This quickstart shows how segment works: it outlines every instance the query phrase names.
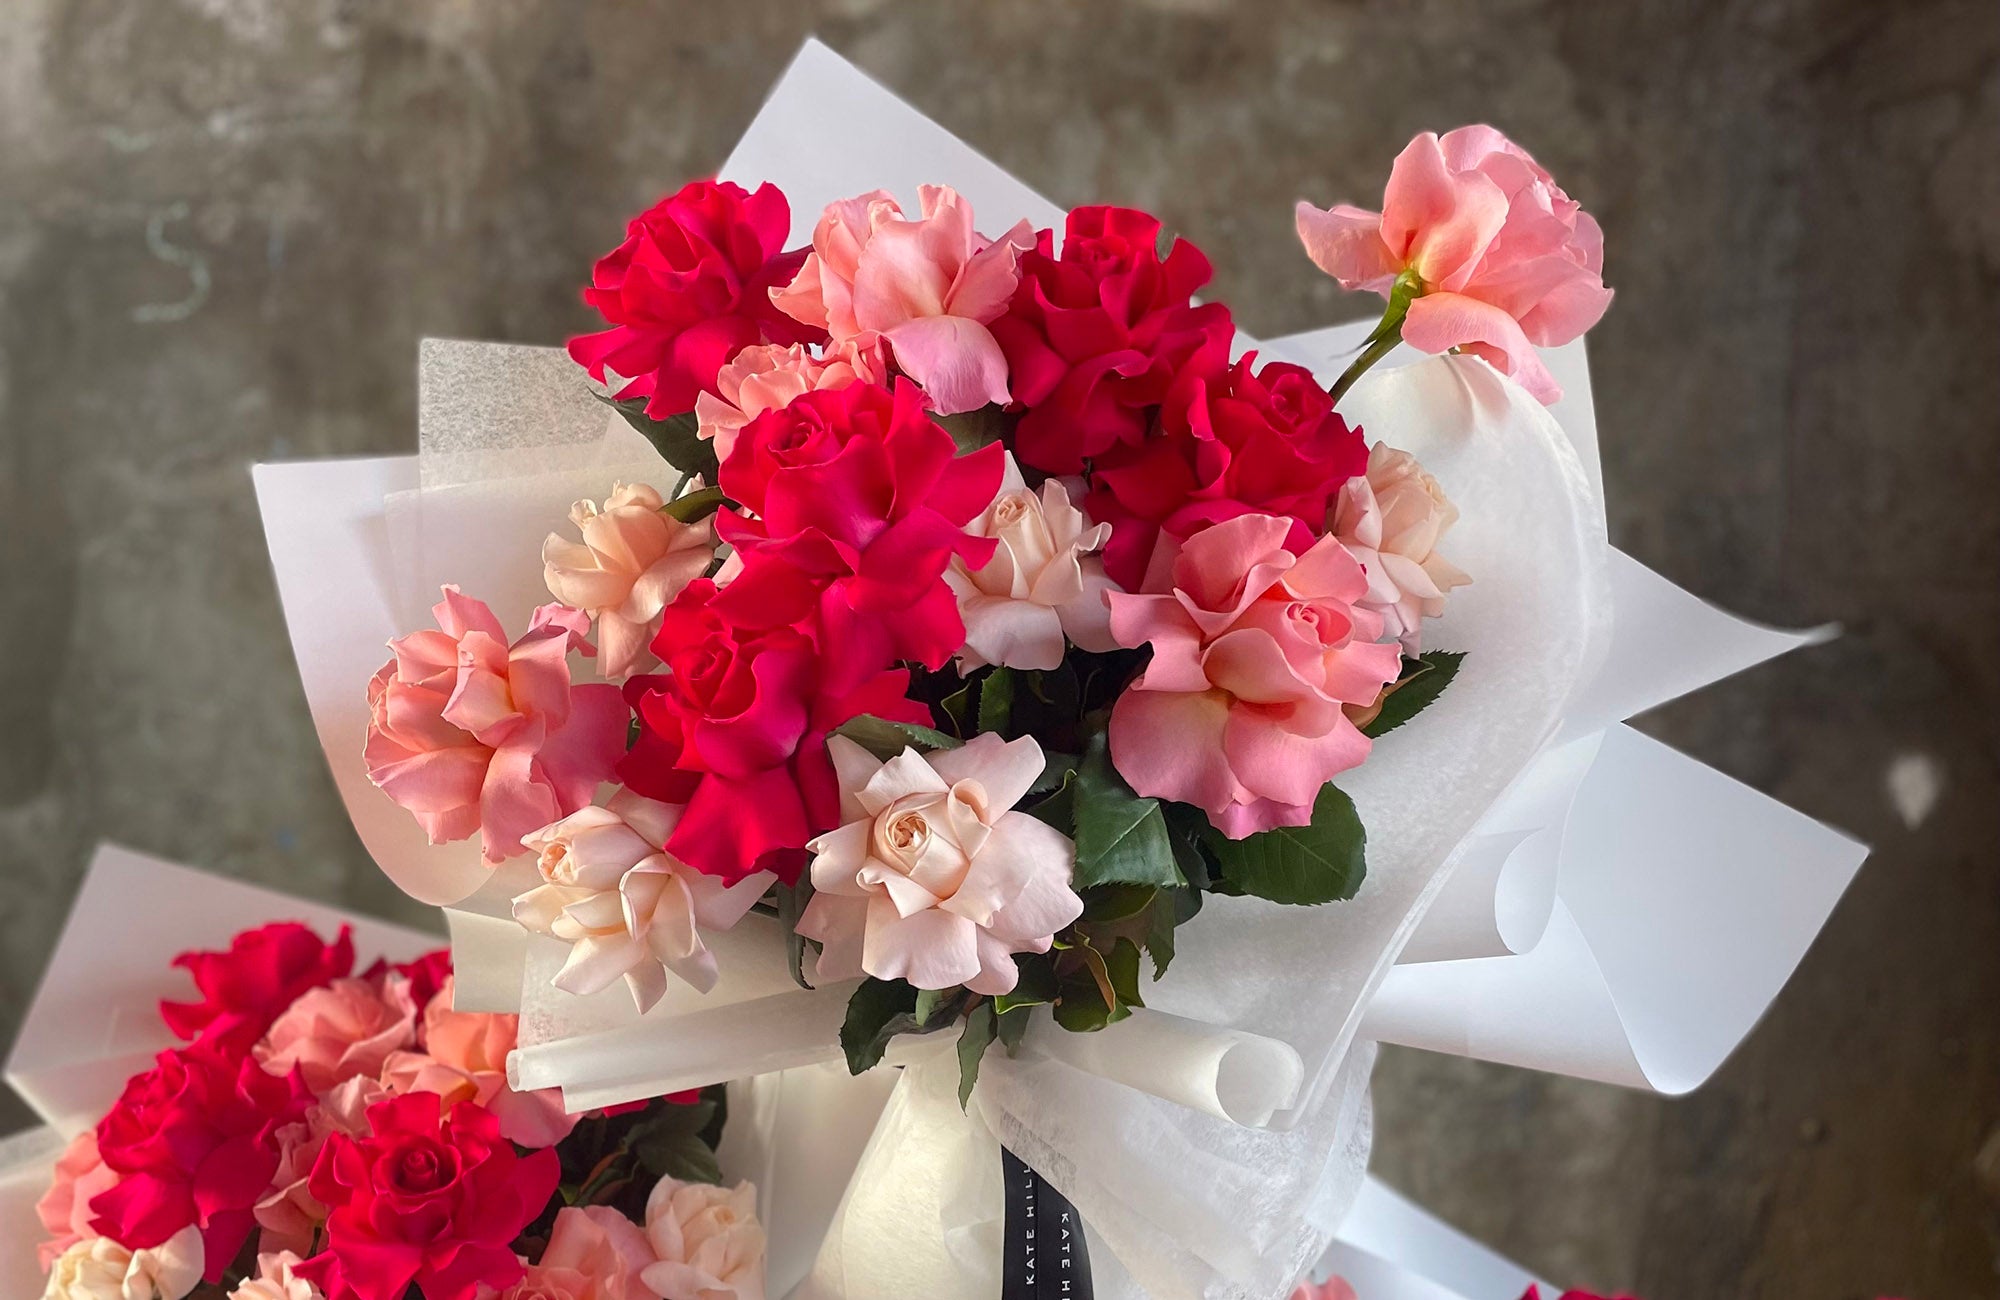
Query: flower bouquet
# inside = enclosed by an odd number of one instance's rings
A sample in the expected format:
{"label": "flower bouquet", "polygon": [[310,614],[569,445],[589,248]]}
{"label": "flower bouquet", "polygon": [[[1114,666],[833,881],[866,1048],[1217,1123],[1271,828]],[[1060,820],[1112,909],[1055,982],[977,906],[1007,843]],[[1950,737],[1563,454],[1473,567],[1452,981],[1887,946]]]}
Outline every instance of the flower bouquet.
{"label": "flower bouquet", "polygon": [[[1376,323],[1258,345],[1202,289],[1209,259],[1131,208],[1054,209],[815,44],[807,46],[716,181],[693,182],[636,218],[584,291],[608,327],[557,350],[431,342],[421,352],[418,457],[259,468],[257,486],[309,702],[356,827],[382,868],[416,897],[448,908],[459,1010],[520,1014],[508,1082],[580,1113],[739,1080],[766,1187],[794,1178],[817,1189],[773,1281],[798,1295],[983,1294],[1008,1281],[1024,1217],[1003,1192],[1002,1146],[1049,1200],[1080,1212],[1103,1295],[1279,1296],[1322,1254],[1365,1184],[1369,1043],[1399,1041],[1671,1091],[1698,1084],[1757,1019],[1861,859],[1856,845],[1615,724],[1645,707],[1808,641],[1714,612],[1608,548],[1580,335],[1608,305],[1598,228],[1527,154],[1488,127],[1418,137],[1394,164],[1380,209],[1299,207],[1302,259],[1387,303]],[[813,1134],[873,1122],[859,1165],[811,1157]],[[906,1065],[890,1099],[814,1071]],[[806,138],[798,123],[833,112],[850,125],[838,143]],[[1734,935],[1719,961],[1693,938]]]}

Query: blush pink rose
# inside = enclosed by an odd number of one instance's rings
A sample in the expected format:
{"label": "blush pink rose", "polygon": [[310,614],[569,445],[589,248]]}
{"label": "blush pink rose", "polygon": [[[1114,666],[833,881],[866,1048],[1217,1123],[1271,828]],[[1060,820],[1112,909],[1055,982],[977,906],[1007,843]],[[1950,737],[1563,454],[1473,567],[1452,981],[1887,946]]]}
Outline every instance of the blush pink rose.
{"label": "blush pink rose", "polygon": [[260,1252],[257,1258],[257,1272],[229,1293],[228,1300],[323,1300],[323,1294],[317,1286],[294,1271],[303,1259],[295,1252],[287,1250],[276,1252]]}
{"label": "blush pink rose", "polygon": [[433,612],[439,626],[393,640],[394,655],[369,684],[370,719],[364,753],[370,780],[415,816],[434,845],[481,834],[484,859],[494,865],[521,852],[521,837],[590,803],[624,751],[629,714],[616,687],[602,683],[572,685],[567,659],[571,649],[586,649],[587,615],[555,604],[538,608],[529,631],[510,645],[491,608],[448,585]]}
{"label": "blush pink rose", "polygon": [[823,944],[818,970],[823,981],[871,975],[936,990],[963,984],[977,994],[998,995],[1013,990],[1018,974],[1013,953],[1049,951],[1053,935],[1080,915],[1083,903],[1071,887],[1076,847],[1068,837],[1032,816],[1012,810],[1043,770],[1045,757],[1032,736],[1008,741],[989,731],[958,748],[923,754],[909,748],[885,764],[844,736],[830,736],[827,748],[840,777],[842,826],[809,842],[814,893],[798,923],[797,933]]}
{"label": "blush pink rose", "polygon": [[50,1238],[39,1246],[40,1267],[45,1271],[52,1268],[57,1258],[77,1242],[100,1235],[92,1225],[91,1200],[117,1184],[120,1176],[103,1164],[94,1129],[78,1133],[55,1163],[53,1184],[36,1204],[37,1213]]}
{"label": "blush pink rose", "polygon": [[528,1267],[525,1279],[500,1295],[502,1300],[655,1300],[655,1293],[640,1279],[644,1269],[658,1262],[644,1230],[608,1206],[569,1207],[558,1212],[548,1246],[537,1264]]}
{"label": "blush pink rose", "polygon": [[1153,659],[1113,705],[1108,738],[1115,767],[1137,793],[1199,805],[1216,828],[1234,839],[1275,827],[1308,825],[1317,794],[1335,775],[1364,761],[1371,743],[1345,715],[1343,705],[1369,705],[1400,672],[1400,648],[1380,642],[1381,615],[1355,606],[1368,589],[1361,566],[1334,537],[1322,537],[1301,555],[1285,549],[1293,520],[1254,513],[1216,524],[1177,544],[1165,535],[1144,594],[1111,593],[1111,632],[1124,647],[1152,646]]}
{"label": "blush pink rose", "polygon": [[868,349],[885,342],[897,366],[923,388],[938,414],[951,414],[1009,401],[1006,358],[989,327],[1006,309],[1018,282],[1017,257],[1033,245],[1032,229],[1024,219],[995,242],[975,233],[971,205],[949,187],[921,186],[921,217],[908,219],[894,197],[881,189],[828,205],[815,228],[813,250],[791,284],[771,294],[778,307],[804,324],[827,329],[834,343]]}
{"label": "blush pink rose", "polygon": [[745,1181],[732,1188],[696,1183],[684,1183],[667,1176],[656,1184],[647,1202],[646,1233],[656,1261],[643,1271],[643,1283],[664,1300],[765,1300],[766,1235],[755,1213],[755,1188]]}
{"label": "blush pink rose", "polygon": [[1443,135],[1420,133],[1395,160],[1380,214],[1345,205],[1321,211],[1302,201],[1297,208],[1297,231],[1312,261],[1347,288],[1390,294],[1398,275],[1412,271],[1421,284],[1402,327],[1402,339],[1420,351],[1436,354],[1458,348],[1487,360],[1546,404],[1560,399],[1561,390],[1534,351],[1575,340],[1601,318],[1613,295],[1602,281],[1603,243],[1600,227],[1528,154],[1490,126],[1467,126]]}
{"label": "blush pink rose", "polygon": [[808,391],[842,388],[857,382],[881,384],[884,377],[881,357],[850,343],[817,358],[804,346],[757,345],[743,349],[717,374],[717,394],[704,393],[696,399],[697,436],[712,440],[718,460],[727,460],[740,430],[766,410],[780,410]]}
{"label": "blush pink rose", "polygon": [[320,1094],[353,1077],[377,1077],[389,1054],[414,1043],[416,1010],[407,978],[391,975],[378,987],[370,981],[348,978],[305,993],[275,1020],[270,1030],[252,1049],[253,1056],[270,1074],[283,1075],[297,1067],[311,1091]]}
{"label": "blush pink rose", "polygon": [[362,1138],[368,1133],[367,1109],[390,1094],[375,1078],[356,1076],[340,1083],[319,1097],[302,1118],[278,1130],[273,1136],[280,1157],[268,1191],[252,1210],[261,1230],[260,1251],[310,1253],[316,1231],[326,1220],[327,1210],[312,1195],[307,1182],[330,1133]]}
{"label": "blush pink rose", "polygon": [[574,503],[569,517],[581,534],[581,543],[550,533],[542,545],[545,583],[557,602],[588,614],[598,627],[601,676],[616,681],[652,662],[646,646],[665,606],[691,581],[703,575],[714,558],[713,530],[708,520],[686,523],[662,513],[665,502],[657,490],[647,485],[617,483],[601,507],[589,500]]}
{"label": "blush pink rose", "polygon": [[453,1011],[453,980],[448,978],[424,1011],[423,1052],[394,1052],[385,1064],[381,1081],[392,1095],[429,1091],[442,1097],[446,1110],[469,1101],[494,1114],[505,1137],[523,1147],[550,1147],[568,1135],[578,1118],[566,1113],[559,1088],[517,1093],[506,1082],[506,1058],[518,1042],[518,1015]]}
{"label": "blush pink rose", "polygon": [[1288,1300],[1359,1300],[1357,1293],[1345,1279],[1333,1275],[1325,1283],[1315,1284],[1308,1281],[1301,1281]]}
{"label": "blush pink rose", "polygon": [[1332,509],[1328,529],[1362,565],[1368,577],[1368,593],[1357,603],[1384,616],[1384,635],[1397,640],[1409,656],[1421,653],[1421,620],[1442,615],[1447,592],[1472,580],[1440,554],[1439,543],[1458,518],[1458,511],[1413,455],[1379,442],[1370,450],[1367,471],[1344,483]]}

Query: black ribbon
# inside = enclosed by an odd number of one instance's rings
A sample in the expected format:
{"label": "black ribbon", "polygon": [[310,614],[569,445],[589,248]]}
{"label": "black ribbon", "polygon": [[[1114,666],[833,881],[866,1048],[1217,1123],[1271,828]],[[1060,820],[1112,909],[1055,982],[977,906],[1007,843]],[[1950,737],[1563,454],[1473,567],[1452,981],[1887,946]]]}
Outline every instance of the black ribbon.
{"label": "black ribbon", "polygon": [[1005,1217],[1001,1300],[1094,1300],[1082,1221],[1069,1201],[1034,1170],[1003,1147],[1001,1154],[1005,1184]]}

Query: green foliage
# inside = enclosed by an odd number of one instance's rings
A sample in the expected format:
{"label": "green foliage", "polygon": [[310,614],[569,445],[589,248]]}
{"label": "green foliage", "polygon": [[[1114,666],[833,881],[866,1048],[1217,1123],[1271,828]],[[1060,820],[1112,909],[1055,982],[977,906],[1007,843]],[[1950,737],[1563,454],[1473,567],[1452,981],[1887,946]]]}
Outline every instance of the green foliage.
{"label": "green foliage", "polygon": [[1360,729],[1372,740],[1406,723],[1437,699],[1454,678],[1464,659],[1464,652],[1430,651],[1416,659],[1404,658],[1400,677],[1389,689],[1375,718]]}
{"label": "green foliage", "polygon": [[994,669],[980,685],[978,699],[977,731],[1006,735],[1010,724],[1015,686],[1015,675],[1012,669],[1002,666]]}
{"label": "green foliage", "polygon": [[973,410],[945,416],[932,416],[933,420],[952,436],[959,454],[968,454],[1003,439],[1018,422],[1019,416],[1009,414],[1000,406],[988,405]]}
{"label": "green foliage", "polygon": [[980,1064],[986,1050],[998,1035],[998,1018],[992,1001],[981,1001],[967,1016],[957,1047],[960,1072],[959,1098],[962,1110],[967,1106],[977,1081]]}
{"label": "green foliage", "polygon": [[1081,937],[1064,953],[1064,962],[1069,968],[1060,975],[1059,998],[1054,1007],[1055,1020],[1062,1028],[1074,1032],[1091,1032],[1128,1017],[1133,1007],[1144,1006],[1138,990],[1140,950],[1132,940],[1120,936],[1101,953],[1087,938]]}
{"label": "green foliage", "polygon": [[780,926],[786,938],[788,966],[791,977],[800,988],[809,990],[813,987],[803,976],[804,955],[807,941],[797,931],[797,925],[812,892],[809,878],[802,873],[796,884],[788,886],[781,881],[773,887]]}
{"label": "green foliage", "polygon": [[628,424],[647,438],[667,462],[685,474],[700,474],[709,485],[715,484],[718,462],[713,442],[697,437],[698,424],[692,412],[675,415],[663,420],[656,420],[646,414],[646,398],[617,399],[595,394],[599,400],[615,408]]}
{"label": "green foliage", "polygon": [[645,1119],[631,1130],[626,1143],[640,1167],[655,1178],[670,1177],[681,1181],[719,1184],[723,1180],[711,1141],[704,1135],[718,1115],[717,1102],[707,1099],[692,1105],[659,1104],[648,1111]]}
{"label": "green foliage", "polygon": [[1074,881],[1079,889],[1102,884],[1133,884],[1172,888],[1185,883],[1177,866],[1159,801],[1135,794],[1113,768],[1104,735],[1093,735],[1077,770],[1073,791],[1073,820],[1077,857]]}
{"label": "green foliage", "polygon": [[1234,841],[1209,828],[1201,842],[1218,866],[1220,878],[1238,892],[1285,904],[1316,904],[1354,897],[1365,875],[1365,832],[1350,798],[1331,784],[1323,787],[1315,803],[1311,823],[1304,827],[1279,827]]}
{"label": "green foliage", "polygon": [[879,759],[887,761],[911,746],[924,753],[936,750],[958,748],[962,742],[953,736],[929,727],[886,719],[871,715],[860,715],[839,726],[835,732],[854,741]]}
{"label": "green foliage", "polygon": [[716,513],[727,501],[720,487],[711,485],[668,502],[662,508],[661,513],[686,523],[691,523]]}
{"label": "green foliage", "polygon": [[[851,997],[839,1038],[851,1072],[857,1075],[879,1064],[892,1037],[904,1033],[929,1034],[950,1024],[963,1000],[962,990],[949,990],[947,996],[918,990],[902,980],[884,980],[872,978],[865,979]],[[919,1015],[919,997],[924,997],[924,1014]]]}

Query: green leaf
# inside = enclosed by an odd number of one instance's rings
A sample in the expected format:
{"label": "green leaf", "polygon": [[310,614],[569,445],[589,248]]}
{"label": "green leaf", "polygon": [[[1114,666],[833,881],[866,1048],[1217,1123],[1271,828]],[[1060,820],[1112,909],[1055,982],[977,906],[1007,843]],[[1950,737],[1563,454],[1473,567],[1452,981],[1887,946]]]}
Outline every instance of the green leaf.
{"label": "green leaf", "polygon": [[1203,842],[1216,857],[1223,880],[1245,893],[1279,903],[1312,905],[1353,897],[1365,875],[1365,832],[1351,800],[1334,785],[1326,785],[1315,802],[1311,824],[1304,827],[1281,827],[1232,841],[1211,829]]}
{"label": "green leaf", "polygon": [[961,988],[954,987],[941,990],[918,990],[913,1013],[916,1020],[920,1025],[930,1024],[950,1015],[954,1010],[963,992]]}
{"label": "green leaf", "polygon": [[1030,786],[1024,797],[1028,797],[1051,794],[1061,789],[1072,776],[1080,761],[1077,756],[1056,751],[1044,751],[1045,765],[1043,771]]}
{"label": "green leaf", "polygon": [[1430,651],[1415,660],[1405,659],[1403,673],[1389,689],[1375,718],[1361,729],[1366,737],[1375,738],[1404,724],[1436,700],[1453,680],[1465,657],[1464,652]]}
{"label": "green leaf", "polygon": [[953,725],[953,732],[961,737],[976,729],[973,701],[975,683],[968,681],[951,693],[942,698],[938,706]]}
{"label": "green leaf", "polygon": [[985,1052],[998,1034],[998,1018],[991,1001],[983,1001],[968,1015],[957,1046],[957,1052],[961,1075],[958,1095],[962,1110],[966,1108],[977,1081],[981,1061]]}
{"label": "green leaf", "polygon": [[902,980],[882,980],[871,977],[863,981],[851,997],[839,1037],[852,1074],[858,1075],[879,1064],[892,1037],[905,1033],[924,1034],[941,1029],[954,1018],[960,990],[947,990],[944,995],[933,994],[926,1000],[925,1015],[917,1014],[921,992]]}
{"label": "green leaf", "polygon": [[871,715],[860,715],[841,725],[835,732],[854,741],[883,761],[893,758],[910,746],[924,752],[960,747],[962,742],[946,733],[921,725],[890,720]]}
{"label": "green leaf", "polygon": [[809,877],[803,874],[796,884],[788,886],[781,881],[773,887],[777,904],[778,919],[785,936],[790,976],[800,988],[810,990],[814,987],[803,976],[804,954],[807,940],[797,932],[797,925],[812,891]]}
{"label": "green leaf", "polygon": [[1031,1010],[1026,1006],[1019,1006],[1005,1013],[996,1012],[998,1039],[1012,1056],[1018,1048],[1023,1039],[1031,1017]]}
{"label": "green leaf", "polygon": [[983,682],[980,688],[978,711],[978,730],[983,732],[1005,733],[1010,723],[1015,687],[1015,676],[1012,669],[1002,666],[996,668]]}
{"label": "green leaf", "polygon": [[1000,406],[988,405],[973,410],[945,416],[932,416],[933,420],[951,435],[960,454],[967,454],[1001,440],[1018,421],[1018,416],[1009,415]]}
{"label": "green leaf", "polygon": [[1147,914],[1147,928],[1143,945],[1153,961],[1153,980],[1161,979],[1175,955],[1175,934],[1177,926],[1183,921],[1181,914],[1181,896],[1194,899],[1193,908],[1198,911],[1200,903],[1200,893],[1193,890],[1161,891]]}
{"label": "green leaf", "polygon": [[1073,836],[1075,824],[1075,795],[1076,775],[1075,771],[1064,771],[1055,789],[1037,803],[1024,806],[1020,809],[1067,836]]}
{"label": "green leaf", "polygon": [[661,508],[661,513],[685,523],[691,523],[713,514],[728,502],[721,488],[716,486],[708,486],[668,502]]}
{"label": "green leaf", "polygon": [[1126,884],[1113,884],[1092,887],[1084,891],[1084,908],[1081,919],[1086,922],[1105,923],[1123,921],[1137,916],[1148,908],[1160,894],[1160,890],[1153,886]]}
{"label": "green leaf", "polygon": [[647,398],[618,399],[594,393],[598,400],[614,407],[629,424],[647,438],[669,464],[686,474],[702,474],[707,483],[714,484],[719,463],[713,443],[697,436],[698,423],[692,412],[678,414],[658,421],[646,414]]}
{"label": "green leaf", "polygon": [[1185,883],[1176,862],[1158,800],[1137,796],[1114,770],[1103,734],[1092,736],[1074,783],[1076,862],[1074,882],[1078,888],[1116,883],[1177,887]]}
{"label": "green leaf", "polygon": [[1058,982],[1052,961],[1044,955],[1021,955],[1016,957],[1018,973],[1017,983],[1013,990],[994,999],[997,1013],[1004,1018],[1016,1011],[1052,1002],[1058,994]]}
{"label": "green leaf", "polygon": [[655,1177],[670,1177],[689,1182],[721,1183],[722,1177],[711,1145],[705,1139],[705,1132],[718,1112],[715,1101],[705,1100],[691,1105],[660,1105],[629,1133],[626,1143],[639,1164]]}

